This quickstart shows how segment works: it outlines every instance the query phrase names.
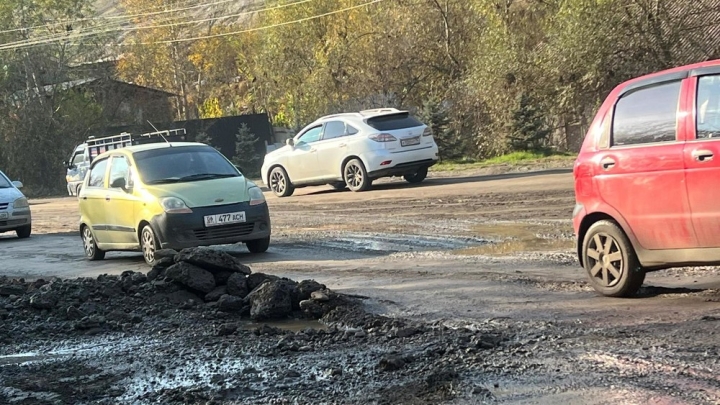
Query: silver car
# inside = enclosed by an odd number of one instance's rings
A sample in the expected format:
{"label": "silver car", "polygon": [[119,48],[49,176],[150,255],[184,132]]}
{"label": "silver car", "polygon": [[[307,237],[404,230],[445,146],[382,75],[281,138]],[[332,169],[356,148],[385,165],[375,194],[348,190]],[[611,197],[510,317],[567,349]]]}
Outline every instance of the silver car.
{"label": "silver car", "polygon": [[27,199],[19,189],[23,186],[21,182],[17,181],[10,181],[8,177],[0,170],[0,233],[11,231],[16,231],[18,238],[28,238],[31,233],[31,214],[29,204]]}

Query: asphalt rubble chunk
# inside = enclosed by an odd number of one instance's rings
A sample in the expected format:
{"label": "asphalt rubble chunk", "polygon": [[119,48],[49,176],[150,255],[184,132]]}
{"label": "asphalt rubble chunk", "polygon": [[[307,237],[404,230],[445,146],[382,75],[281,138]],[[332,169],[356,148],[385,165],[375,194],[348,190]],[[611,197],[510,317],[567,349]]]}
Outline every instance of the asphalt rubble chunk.
{"label": "asphalt rubble chunk", "polygon": [[[2,318],[5,323],[15,323],[14,333],[0,332],[0,342],[11,343],[32,334],[38,328],[46,328],[59,335],[99,328],[109,331],[121,331],[151,315],[181,309],[195,309],[209,313],[224,312],[253,320],[278,321],[293,318],[316,320],[339,305],[348,305],[353,301],[331,291],[323,285],[312,280],[295,281],[261,273],[252,273],[251,269],[232,256],[222,251],[205,248],[192,248],[177,252],[169,250],[158,251],[158,263],[147,273],[126,271],[119,275],[101,275],[95,278],[59,279],[29,281],[0,277],[0,303],[4,310]],[[302,310],[300,301],[313,301],[312,310]],[[314,302],[311,295],[320,292],[321,299]],[[117,314],[111,319],[99,319],[111,313]],[[39,325],[34,321],[39,315],[44,320]]]}
{"label": "asphalt rubble chunk", "polygon": [[[457,396],[473,397],[473,392],[487,393],[468,378],[478,372],[479,364],[487,364],[489,353],[502,351],[511,336],[501,331],[480,331],[382,316],[366,312],[360,298],[338,293],[313,280],[296,281],[268,274],[256,273],[230,254],[208,248],[195,248],[181,251],[159,250],[157,264],[146,273],[126,271],[118,275],[102,275],[92,278],[29,280],[0,277],[0,365],[0,403],[221,403],[226,400],[247,403],[323,402],[338,395],[357,399],[356,403],[432,403]],[[60,360],[13,364],[1,357],[26,352],[52,353],[63,347],[103,347],[94,360],[87,348]],[[285,321],[299,323],[302,327],[282,328]]]}

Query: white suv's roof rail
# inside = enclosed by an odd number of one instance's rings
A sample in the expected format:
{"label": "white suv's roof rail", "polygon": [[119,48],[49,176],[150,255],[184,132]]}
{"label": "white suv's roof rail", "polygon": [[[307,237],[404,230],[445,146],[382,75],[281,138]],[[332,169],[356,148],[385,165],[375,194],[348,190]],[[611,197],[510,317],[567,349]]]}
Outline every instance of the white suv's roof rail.
{"label": "white suv's roof rail", "polygon": [[382,115],[384,113],[393,113],[406,112],[395,108],[378,108],[376,109],[372,109],[362,110],[358,112],[349,112],[332,114],[320,117],[317,121],[325,120],[333,118],[346,117],[358,117],[362,118],[367,117]]}
{"label": "white suv's roof rail", "polygon": [[362,116],[360,113],[356,112],[351,112],[347,113],[342,113],[332,114],[324,116],[323,116],[319,119],[325,119],[338,117],[355,116]]}
{"label": "white suv's roof rail", "polygon": [[364,116],[369,115],[376,115],[379,113],[386,113],[384,112],[395,113],[400,112],[402,111],[395,108],[378,108],[376,109],[369,109],[360,111],[359,113]]}

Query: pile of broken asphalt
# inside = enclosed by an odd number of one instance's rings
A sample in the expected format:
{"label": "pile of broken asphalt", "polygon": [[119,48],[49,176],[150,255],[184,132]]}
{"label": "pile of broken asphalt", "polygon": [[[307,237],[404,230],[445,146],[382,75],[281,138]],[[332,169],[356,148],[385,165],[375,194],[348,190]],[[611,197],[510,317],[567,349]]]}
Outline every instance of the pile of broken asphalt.
{"label": "pile of broken asphalt", "polygon": [[[31,280],[0,278],[0,403],[32,404],[97,403],[411,403],[435,403],[459,397],[487,400],[492,397],[483,374],[509,367],[493,359],[493,353],[503,356],[521,351],[504,328],[449,328],[439,323],[423,323],[374,315],[365,311],[362,298],[339,294],[312,280],[297,281],[255,272],[227,253],[205,248],[194,248],[181,251],[157,251],[158,263],[147,274],[127,271],[118,276],[104,275],[94,278]],[[265,321],[308,320],[307,327],[291,330],[267,325]],[[34,353],[29,360],[18,361],[17,353]]]}

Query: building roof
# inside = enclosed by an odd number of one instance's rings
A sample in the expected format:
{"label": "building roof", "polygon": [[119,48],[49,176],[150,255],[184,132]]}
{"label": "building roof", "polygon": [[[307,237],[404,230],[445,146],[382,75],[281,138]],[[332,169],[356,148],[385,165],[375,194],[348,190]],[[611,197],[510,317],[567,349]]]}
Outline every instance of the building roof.
{"label": "building roof", "polygon": [[144,86],[142,86],[132,83],[110,78],[86,78],[77,80],[69,81],[56,84],[43,86],[46,94],[50,94],[57,88],[64,90],[84,86],[93,83],[104,82],[111,82],[139,89],[164,95],[168,97],[174,97],[178,95],[176,94],[162,90]]}

